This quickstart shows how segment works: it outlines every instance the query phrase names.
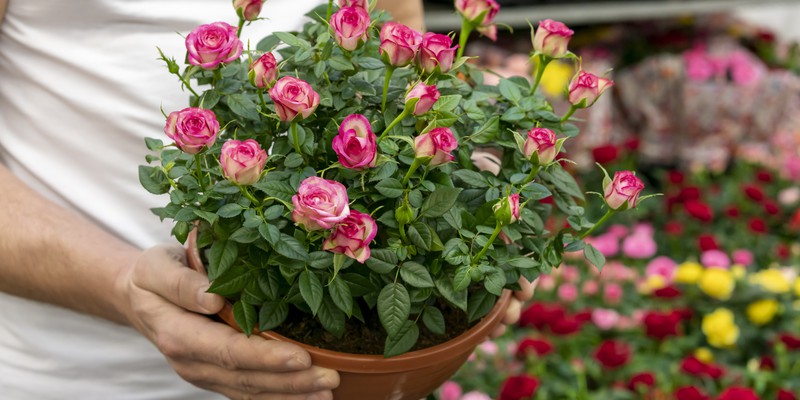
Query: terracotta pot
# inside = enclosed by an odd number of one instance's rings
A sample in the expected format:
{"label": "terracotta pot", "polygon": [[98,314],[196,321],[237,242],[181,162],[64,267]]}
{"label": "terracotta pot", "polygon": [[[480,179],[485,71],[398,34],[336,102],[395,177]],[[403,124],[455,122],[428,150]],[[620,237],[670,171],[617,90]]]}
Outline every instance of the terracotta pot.
{"label": "terracotta pot", "polygon": [[[340,385],[333,393],[336,400],[417,400],[425,398],[455,373],[478,345],[487,338],[494,328],[500,324],[510,300],[511,292],[506,290],[489,313],[478,324],[454,339],[439,345],[389,358],[378,355],[366,355],[337,352],[323,349],[298,342],[271,331],[262,332],[258,334],[264,338],[291,342],[297,344],[309,352],[314,364],[339,371],[340,375]],[[201,272],[205,272],[196,243],[196,229],[189,235],[187,254],[190,267]],[[233,317],[232,306],[228,303],[219,315],[226,323],[238,329]]]}

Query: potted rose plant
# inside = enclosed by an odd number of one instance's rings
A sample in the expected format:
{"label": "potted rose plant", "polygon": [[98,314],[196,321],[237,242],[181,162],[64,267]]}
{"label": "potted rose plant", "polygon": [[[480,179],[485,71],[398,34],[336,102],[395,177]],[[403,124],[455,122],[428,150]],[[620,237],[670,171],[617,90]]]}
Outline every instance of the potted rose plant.
{"label": "potted rose plant", "polygon": [[[489,311],[502,312],[504,293],[558,265],[565,250],[584,250],[589,261],[602,266],[602,255],[580,239],[594,225],[583,217],[584,194],[558,161],[563,142],[579,132],[567,119],[574,109],[590,106],[613,82],[582,71],[568,88],[573,109],[560,118],[525,76],[502,79],[497,87],[483,84],[484,73],[459,55],[471,30],[493,35],[497,4],[491,0],[455,2],[464,20],[459,47],[446,34],[418,33],[360,2],[343,1],[314,9],[301,32],[279,32],[262,39],[254,49],[245,49],[237,34],[259,13],[239,4],[239,28],[220,21],[199,27],[186,37],[188,65],[184,67],[162,53],[168,68],[191,94],[190,107],[166,114],[165,133],[174,143],[148,138],[148,164],[140,167],[141,184],[155,194],[169,193],[170,203],[153,213],[175,221],[173,235],[184,244],[190,236],[190,259],[204,266],[212,283],[209,291],[225,296],[231,303],[230,321],[246,333],[269,331],[328,350],[329,359],[347,359],[346,353],[368,353],[356,362],[401,361],[421,348],[440,348],[434,359],[453,352],[459,357],[455,367],[426,370],[439,381],[413,390],[397,389],[397,381],[367,385],[407,393],[406,399],[423,396],[448,377],[471,351],[442,350],[441,343],[471,335],[473,348],[492,327],[476,331],[473,325],[500,323]],[[565,49],[572,31],[550,20],[536,30],[534,55],[543,64],[555,57],[575,57]],[[631,172],[606,180],[604,189],[610,213],[635,207],[643,185]],[[567,216],[570,226],[562,230],[545,226],[554,210]],[[552,196],[555,207],[538,201]],[[416,368],[429,362],[410,362]],[[325,356],[311,355],[319,363]]]}

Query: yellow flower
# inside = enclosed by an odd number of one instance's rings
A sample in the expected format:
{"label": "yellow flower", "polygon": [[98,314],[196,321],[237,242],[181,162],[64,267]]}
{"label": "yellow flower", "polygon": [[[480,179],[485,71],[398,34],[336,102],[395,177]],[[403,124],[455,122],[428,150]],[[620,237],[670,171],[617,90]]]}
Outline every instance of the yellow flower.
{"label": "yellow flower", "polygon": [[709,296],[719,300],[726,300],[730,298],[735,286],[735,281],[731,272],[727,270],[719,268],[710,268],[703,271],[699,278],[698,285],[702,291]]}
{"label": "yellow flower", "polygon": [[705,363],[711,363],[714,361],[714,357],[712,351],[709,349],[705,347],[701,347],[697,349],[696,349],[694,353],[694,356],[699,360]]}
{"label": "yellow flower", "polygon": [[709,344],[715,347],[722,348],[732,346],[738,340],[739,334],[739,329],[734,321],[734,315],[730,310],[723,308],[718,308],[713,312],[703,317],[702,324],[702,330],[706,337]]}
{"label": "yellow flower", "polygon": [[678,266],[675,276],[675,281],[679,283],[694,284],[698,281],[703,270],[703,267],[699,264],[695,262],[684,262]]}
{"label": "yellow flower", "polygon": [[659,275],[650,275],[645,281],[643,285],[639,288],[641,293],[646,294],[652,293],[654,291],[662,288],[666,286],[666,282],[663,276]]}
{"label": "yellow flower", "polygon": [[781,294],[789,292],[790,288],[790,284],[788,280],[780,270],[776,268],[770,268],[758,272],[751,275],[749,280],[753,284],[759,285],[769,292]]}
{"label": "yellow flower", "polygon": [[794,290],[795,296],[800,297],[800,278],[797,278],[794,283]]}
{"label": "yellow flower", "polygon": [[757,325],[765,325],[770,322],[779,311],[779,303],[773,299],[764,299],[752,303],[746,307],[746,313],[751,322]]}
{"label": "yellow flower", "polygon": [[731,266],[731,271],[736,280],[742,280],[746,275],[746,269],[743,265],[739,264],[735,264]]}
{"label": "yellow flower", "polygon": [[[564,62],[555,61],[548,64],[548,65],[541,80],[541,87],[544,93],[551,97],[558,97],[562,96],[572,77],[575,73],[574,69],[572,65]],[[534,63],[534,71],[539,63]]]}

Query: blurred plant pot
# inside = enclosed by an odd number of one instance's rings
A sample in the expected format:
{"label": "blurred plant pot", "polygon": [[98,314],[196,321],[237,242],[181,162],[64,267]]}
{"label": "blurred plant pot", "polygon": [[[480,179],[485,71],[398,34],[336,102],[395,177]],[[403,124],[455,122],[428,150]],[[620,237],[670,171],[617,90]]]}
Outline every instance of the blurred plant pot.
{"label": "blurred plant pot", "polygon": [[[389,358],[378,355],[351,354],[327,350],[293,340],[271,331],[259,332],[260,336],[269,339],[291,342],[299,345],[309,352],[315,365],[337,370],[340,374],[340,385],[334,392],[334,399],[339,400],[363,399],[368,400],[418,400],[426,397],[454,374],[466,361],[477,345],[484,341],[501,322],[510,300],[511,292],[506,290],[489,313],[475,325],[462,334],[451,340],[435,346]],[[195,270],[205,273],[205,269],[196,244],[197,232],[193,229],[188,238],[187,258],[189,266]],[[219,315],[227,324],[238,329],[233,317],[232,305],[227,303]]]}

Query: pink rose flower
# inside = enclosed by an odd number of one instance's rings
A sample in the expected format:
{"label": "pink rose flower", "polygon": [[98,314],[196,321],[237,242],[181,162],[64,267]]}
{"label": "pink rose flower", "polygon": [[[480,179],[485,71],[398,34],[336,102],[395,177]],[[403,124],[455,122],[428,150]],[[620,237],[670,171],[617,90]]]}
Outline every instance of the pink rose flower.
{"label": "pink rose flower", "polygon": [[614,84],[612,80],[599,77],[581,70],[578,75],[572,80],[569,86],[569,103],[578,108],[585,108],[593,105],[602,94]]}
{"label": "pink rose flower", "polygon": [[677,262],[666,256],[659,256],[650,261],[645,268],[645,277],[656,276],[661,276],[666,284],[670,284],[674,280],[675,272],[677,268]]}
{"label": "pink rose flower", "polygon": [[761,62],[747,52],[741,51],[736,51],[729,56],[728,63],[729,61],[730,74],[736,84],[743,86],[751,86],[756,84],[767,74],[766,67]]}
{"label": "pink rose flower", "polygon": [[333,138],[332,146],[338,157],[339,162],[346,168],[360,170],[376,166],[377,151],[376,136],[372,131],[370,123],[367,118],[360,114],[352,114],[345,118],[340,126],[338,135]]}
{"label": "pink rose flower", "polygon": [[594,237],[588,237],[584,240],[588,244],[590,244],[603,254],[607,258],[615,256],[619,253],[620,243],[619,237],[610,232],[605,233]]}
{"label": "pink rose flower", "polygon": [[346,189],[341,183],[313,176],[304,180],[300,185],[297,195],[292,197],[293,208],[292,219],[309,231],[332,228],[350,215],[349,202]]}
{"label": "pink rose flower", "polygon": [[620,239],[624,237],[628,234],[628,229],[626,226],[618,224],[613,224],[607,229],[607,233],[611,235],[615,236]]}
{"label": "pink rose flower", "polygon": [[458,47],[458,45],[452,46],[452,39],[446,35],[429,32],[422,37],[422,41],[419,50],[419,67],[428,74],[438,71],[445,74],[451,70]]}
{"label": "pink rose flower", "polygon": [[224,176],[230,181],[239,185],[251,185],[255,183],[260,179],[267,157],[266,151],[262,149],[258,142],[252,139],[248,139],[243,142],[236,140],[230,140],[224,143],[221,150],[220,161]]}
{"label": "pink rose flower", "polygon": [[457,383],[453,381],[446,381],[439,389],[439,400],[460,400],[462,394],[462,390],[461,386]]}
{"label": "pink rose flower", "polygon": [[174,141],[180,149],[189,154],[196,154],[200,152],[203,147],[208,147],[213,144],[220,129],[220,126],[213,111],[200,108],[185,108],[183,110],[172,112],[168,116],[164,131],[167,136]]}
{"label": "pink rose flower", "polygon": [[209,24],[201,25],[193,30],[185,39],[185,43],[188,54],[188,62],[192,65],[199,66],[205,69],[212,69],[217,67],[221,63],[228,63],[237,59],[241,54],[243,50],[243,44],[237,36],[237,28],[230,25],[224,22],[217,22]]}
{"label": "pink rose flower", "polygon": [[418,99],[412,111],[412,115],[419,116],[428,112],[438,100],[440,97],[440,93],[435,85],[426,85],[420,82],[412,88],[406,95],[405,100],[407,106],[411,100]]}
{"label": "pink rose flower", "polygon": [[560,58],[565,56],[567,52],[567,46],[574,32],[561,22],[548,19],[546,19],[540,22],[533,39],[533,46],[535,51],[552,58]]}
{"label": "pink rose flower", "polygon": [[417,55],[422,39],[422,35],[418,32],[405,25],[394,22],[387,22],[383,26],[380,32],[380,52],[385,63],[397,67],[401,67],[409,64]]}
{"label": "pink rose flower", "polygon": [[751,265],[754,261],[754,256],[752,252],[746,249],[738,249],[732,252],[732,256],[733,262],[740,265],[747,266]]}
{"label": "pink rose flower", "polygon": [[497,30],[496,26],[493,22],[499,10],[501,6],[494,0],[456,0],[455,5],[458,12],[473,25],[477,26],[477,30],[483,35],[494,41],[498,38],[496,37]]}
{"label": "pink rose flower", "polygon": [[716,250],[712,249],[703,252],[700,258],[701,264],[707,268],[715,268],[728,269],[730,266],[730,260],[727,254],[720,250]]}
{"label": "pink rose flower", "polygon": [[499,222],[503,225],[511,224],[517,222],[520,216],[520,206],[519,202],[520,196],[519,194],[512,194],[507,197],[502,199],[493,206],[494,215]]}
{"label": "pink rose flower", "polygon": [[[533,128],[527,133],[527,137],[522,150],[525,158],[538,165],[545,165],[551,163],[557,157],[556,136],[554,132],[547,128]],[[532,157],[536,155],[536,160]]]}
{"label": "pink rose flower", "polygon": [[485,355],[493,356],[497,354],[499,350],[499,347],[497,343],[491,340],[487,340],[478,345],[478,349]]}
{"label": "pink rose flower", "polygon": [[646,259],[654,256],[657,250],[657,245],[652,236],[644,234],[634,234],[624,239],[622,243],[622,253],[627,257],[635,259]]}
{"label": "pink rose flower", "polygon": [[550,291],[554,289],[556,285],[556,282],[554,277],[550,275],[540,275],[537,286],[537,290]]}
{"label": "pink rose flower", "polygon": [[457,148],[457,141],[451,130],[446,127],[439,127],[416,137],[414,143],[414,149],[416,158],[425,158],[430,157],[429,166],[437,166],[452,161],[455,157],[450,153]]}
{"label": "pink rose flower", "polygon": [[471,391],[466,393],[459,399],[462,400],[492,400],[492,399],[488,394],[478,391]]}
{"label": "pink rose flower", "polygon": [[622,299],[623,293],[623,289],[618,283],[614,282],[609,282],[604,285],[603,296],[604,301],[608,304],[617,304]]}
{"label": "pink rose flower", "polygon": [[251,64],[249,69],[248,78],[253,85],[258,88],[269,88],[273,86],[277,79],[278,71],[277,62],[273,54],[268,52],[264,54]]}
{"label": "pink rose flower", "polygon": [[611,309],[597,308],[592,311],[591,318],[593,324],[602,330],[609,330],[617,326],[620,320],[620,316],[618,312]]}
{"label": "pink rose flower", "polygon": [[312,88],[310,84],[300,79],[290,76],[284,76],[276,82],[274,86],[269,90],[269,94],[275,105],[276,112],[282,121],[292,121],[299,117],[300,120],[308,118],[316,109],[319,104],[320,98],[319,94]]}
{"label": "pink rose flower", "polygon": [[334,35],[337,43],[345,50],[352,51],[356,49],[367,40],[369,31],[370,19],[368,12],[363,7],[343,7],[331,16],[330,23],[334,31]]}
{"label": "pink rose flower", "polygon": [[359,7],[364,9],[367,10],[368,6],[368,0],[338,0],[337,4],[340,8],[349,7]]}
{"label": "pink rose flower", "polygon": [[563,281],[568,282],[572,282],[574,283],[580,281],[580,272],[576,266],[570,265],[563,265],[556,270],[559,276]]}
{"label": "pink rose flower", "polygon": [[237,13],[237,14],[241,14],[244,19],[248,21],[252,21],[257,19],[261,11],[264,1],[265,0],[233,0],[233,6]]}
{"label": "pink rose flower", "polygon": [[587,280],[582,284],[581,291],[583,295],[588,296],[592,296],[596,295],[599,291],[599,285],[597,281],[595,280]]}
{"label": "pink rose flower", "polygon": [[644,188],[644,184],[640,179],[636,177],[634,172],[628,171],[617,171],[612,181],[608,183],[604,189],[604,197],[609,208],[615,210],[624,210],[636,207],[640,193]]}
{"label": "pink rose flower", "polygon": [[557,294],[559,299],[563,302],[570,303],[576,300],[578,296],[578,290],[576,286],[572,283],[563,283],[558,287]]}
{"label": "pink rose flower", "polygon": [[331,234],[324,242],[323,249],[338,254],[343,254],[360,262],[363,263],[370,257],[370,251],[369,244],[375,237],[377,233],[377,225],[370,215],[356,210],[351,210],[349,215],[337,224]]}

